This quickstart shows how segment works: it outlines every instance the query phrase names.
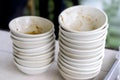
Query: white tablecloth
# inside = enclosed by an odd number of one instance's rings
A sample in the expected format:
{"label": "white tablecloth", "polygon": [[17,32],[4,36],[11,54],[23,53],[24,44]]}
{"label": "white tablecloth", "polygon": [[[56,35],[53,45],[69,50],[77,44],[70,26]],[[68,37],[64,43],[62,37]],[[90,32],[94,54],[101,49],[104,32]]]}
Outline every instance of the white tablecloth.
{"label": "white tablecloth", "polygon": [[[56,56],[56,60],[55,60],[52,66],[45,72],[44,73],[32,76],[33,75],[27,75],[18,70],[16,66],[15,66],[13,62],[12,47],[12,41],[11,41],[9,32],[1,31],[0,29],[0,80],[64,80],[60,74],[57,67],[57,61],[55,61],[57,60],[58,48],[58,43],[56,40],[56,52],[55,56]],[[117,52],[117,51],[106,49],[105,52],[105,57],[104,59],[102,68],[100,73],[96,79],[94,80],[103,80],[106,75],[114,62],[116,59],[115,60],[115,56]]]}

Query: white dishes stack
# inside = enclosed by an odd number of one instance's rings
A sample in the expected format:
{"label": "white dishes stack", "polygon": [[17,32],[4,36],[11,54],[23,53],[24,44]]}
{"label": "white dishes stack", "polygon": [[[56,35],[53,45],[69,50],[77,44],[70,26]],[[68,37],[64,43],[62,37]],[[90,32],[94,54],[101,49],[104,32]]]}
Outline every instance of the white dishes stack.
{"label": "white dishes stack", "polygon": [[91,79],[97,76],[99,73],[100,72],[104,56],[105,41],[106,39],[107,31],[108,27],[107,18],[106,14],[98,9],[92,7],[82,6],[75,6],[65,10],[60,14],[59,19],[60,26],[59,39],[59,50],[60,48],[58,59],[58,67],[61,74],[66,80],[82,80]]}
{"label": "white dishes stack", "polygon": [[11,33],[11,38],[13,42],[13,49],[14,53],[13,54],[14,58],[14,62],[18,69],[27,74],[38,74],[43,72],[47,70],[51,65],[54,59],[54,54],[55,42],[54,27],[53,23],[46,19],[40,17],[32,16],[22,16],[24,17],[19,17],[15,19],[14,19],[10,22],[9,26]]}

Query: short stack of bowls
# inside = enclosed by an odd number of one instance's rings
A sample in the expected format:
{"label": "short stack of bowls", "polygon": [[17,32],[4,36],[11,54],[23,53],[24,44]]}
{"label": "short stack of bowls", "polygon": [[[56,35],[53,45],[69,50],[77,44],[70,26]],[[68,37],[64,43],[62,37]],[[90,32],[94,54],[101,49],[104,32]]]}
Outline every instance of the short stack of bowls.
{"label": "short stack of bowls", "polygon": [[41,73],[46,71],[51,65],[54,59],[55,40],[54,30],[54,26],[52,22],[44,18],[39,17],[35,16],[22,16],[24,17],[19,17],[14,19],[9,23],[9,27],[11,32],[11,38],[13,42],[13,50],[14,62],[18,69],[27,74],[31,74],[32,75]]}
{"label": "short stack of bowls", "polygon": [[100,72],[104,56],[105,43],[107,32],[108,26],[108,22],[107,17],[105,13],[96,8],[85,6],[74,6],[72,7],[67,9],[62,12],[59,17],[60,28],[59,35],[59,47],[58,64],[58,68],[62,76],[67,80],[86,80],[95,78],[99,73]]}

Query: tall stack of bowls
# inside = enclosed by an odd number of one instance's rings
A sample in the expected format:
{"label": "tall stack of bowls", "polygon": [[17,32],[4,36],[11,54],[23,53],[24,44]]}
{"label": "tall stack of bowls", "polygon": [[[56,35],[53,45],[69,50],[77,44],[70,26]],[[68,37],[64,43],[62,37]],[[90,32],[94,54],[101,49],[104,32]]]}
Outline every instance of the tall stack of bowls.
{"label": "tall stack of bowls", "polygon": [[58,64],[58,68],[62,76],[67,80],[81,80],[92,79],[98,75],[101,69],[102,64],[104,56],[105,45],[107,33],[108,25],[108,19],[106,14],[102,11],[98,9],[93,7],[83,6],[73,6],[63,11],[59,16],[60,31],[59,32],[59,47]]}
{"label": "tall stack of bowls", "polygon": [[11,33],[11,38],[13,42],[13,50],[14,62],[18,69],[27,74],[31,74],[32,75],[41,73],[46,71],[51,65],[54,59],[55,40],[54,30],[54,26],[52,22],[44,18],[35,16],[22,16],[24,17],[19,17],[12,20],[9,24],[10,31]]}

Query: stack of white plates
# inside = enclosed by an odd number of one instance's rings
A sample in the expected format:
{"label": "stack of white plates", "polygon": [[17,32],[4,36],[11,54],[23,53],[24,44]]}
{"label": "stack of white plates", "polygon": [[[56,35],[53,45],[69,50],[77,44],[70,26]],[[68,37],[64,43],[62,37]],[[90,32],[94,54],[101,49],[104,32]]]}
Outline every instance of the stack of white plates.
{"label": "stack of white plates", "polygon": [[40,17],[30,16],[22,16],[24,17],[19,17],[15,19],[14,19],[10,22],[9,26],[11,33],[11,38],[13,42],[14,60],[15,65],[19,68],[18,69],[27,74],[36,74],[41,73],[45,71],[49,68],[52,63],[54,59],[54,54],[55,42],[54,27],[53,23],[46,19]]}
{"label": "stack of white plates", "polygon": [[75,6],[65,10],[60,14],[59,19],[60,26],[59,39],[59,43],[60,49],[58,59],[58,64],[59,70],[62,76],[67,80],[78,80],[91,79],[97,76],[99,73],[101,69],[102,63],[104,57],[104,53],[105,43],[107,32],[108,27],[107,18],[106,14],[98,9],[92,7],[84,6]]}

